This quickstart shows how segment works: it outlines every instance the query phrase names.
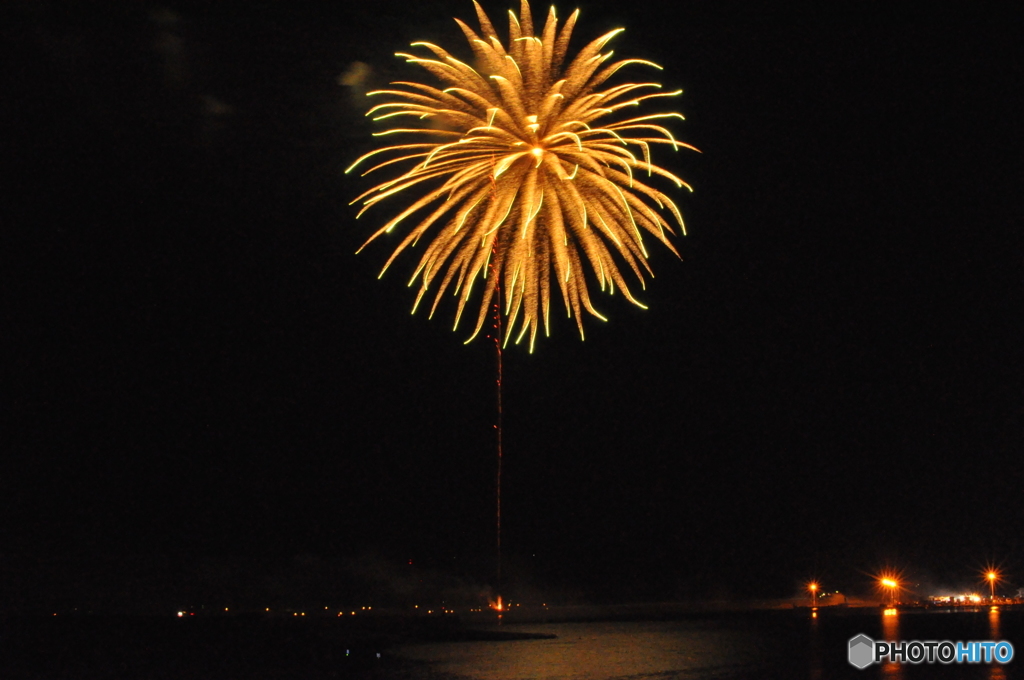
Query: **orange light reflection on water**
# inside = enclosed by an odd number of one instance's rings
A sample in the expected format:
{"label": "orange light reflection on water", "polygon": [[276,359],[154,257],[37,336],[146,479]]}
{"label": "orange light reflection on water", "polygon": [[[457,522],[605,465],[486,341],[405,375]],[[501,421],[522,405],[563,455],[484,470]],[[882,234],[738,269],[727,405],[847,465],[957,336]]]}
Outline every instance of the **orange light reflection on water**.
{"label": "orange light reflection on water", "polygon": [[[898,609],[890,607],[883,610],[882,623],[883,638],[888,641],[900,641]],[[895,663],[889,658],[882,667],[881,672],[881,677],[893,680],[898,680],[903,678],[903,665],[899,663]]]}
{"label": "orange light reflection on water", "polygon": [[[990,631],[988,636],[990,640],[1002,640],[1000,621],[1000,608],[997,606],[991,606],[989,610],[988,617]],[[989,669],[988,680],[1006,680],[1006,674],[1003,664],[995,663],[991,663]]]}
{"label": "orange light reflection on water", "polygon": [[997,641],[1002,639],[1000,628],[1000,610],[998,606],[991,606],[988,614],[989,628],[990,626],[989,640],[995,640]]}

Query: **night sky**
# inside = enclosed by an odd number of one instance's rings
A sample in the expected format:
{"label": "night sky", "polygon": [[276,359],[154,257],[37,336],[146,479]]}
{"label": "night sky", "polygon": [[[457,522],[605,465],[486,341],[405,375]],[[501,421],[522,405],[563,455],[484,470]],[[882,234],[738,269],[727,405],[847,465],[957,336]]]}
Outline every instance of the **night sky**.
{"label": "night sky", "polygon": [[[354,252],[399,204],[355,218],[349,202],[373,183],[342,171],[373,144],[364,98],[337,79],[356,61],[371,66],[370,87],[423,75],[392,54],[421,39],[470,55],[452,16],[476,25],[469,0],[416,3],[382,0],[354,9],[343,3],[108,3],[102,11],[70,3],[15,1],[4,9],[0,152],[8,169],[0,197],[0,337],[4,346],[0,489],[0,600],[5,607],[37,607],[228,600],[272,592],[277,599],[351,596],[375,573],[397,603],[405,581],[431,580],[483,593],[495,580],[495,367],[493,344],[450,331],[452,308],[411,317],[413,253],[376,279],[396,240]],[[522,345],[504,352],[504,567],[507,589],[556,602],[789,596],[811,577],[848,592],[870,592],[871,574],[888,564],[924,587],[973,585],[986,562],[1003,565],[1009,592],[1024,585],[1023,503],[1024,387],[1021,87],[1018,17],[871,9],[757,9],[741,3],[583,3],[571,50],[614,27],[628,28],[613,44],[617,56],[653,59],[687,119],[672,129],[703,154],[656,149],[654,159],[692,182],[695,193],[676,192],[690,235],[676,241],[684,260],[654,247],[644,312],[616,296],[595,302],[610,321],[588,320],[586,342],[562,316],[531,355]],[[506,3],[484,4],[499,27]]]}

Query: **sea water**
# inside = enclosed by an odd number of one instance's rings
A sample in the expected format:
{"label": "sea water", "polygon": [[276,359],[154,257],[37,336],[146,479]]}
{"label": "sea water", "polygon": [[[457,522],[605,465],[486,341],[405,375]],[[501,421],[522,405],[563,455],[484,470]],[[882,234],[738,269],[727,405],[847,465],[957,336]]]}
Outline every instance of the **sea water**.
{"label": "sea water", "polygon": [[482,680],[517,680],[523,678],[579,680],[717,680],[737,678],[829,680],[833,678],[886,678],[894,680],[921,678],[984,678],[990,680],[1024,677],[1024,658],[1016,658],[1008,664],[876,664],[860,671],[848,663],[848,639],[862,633],[875,640],[1008,640],[1019,654],[1024,656],[1024,611],[979,609],[971,611],[906,611],[886,613],[879,609],[813,612],[802,610],[731,613],[664,621],[561,623],[504,625],[502,632],[527,632],[557,636],[549,639],[404,645],[394,651],[397,656],[421,666],[428,677]]}

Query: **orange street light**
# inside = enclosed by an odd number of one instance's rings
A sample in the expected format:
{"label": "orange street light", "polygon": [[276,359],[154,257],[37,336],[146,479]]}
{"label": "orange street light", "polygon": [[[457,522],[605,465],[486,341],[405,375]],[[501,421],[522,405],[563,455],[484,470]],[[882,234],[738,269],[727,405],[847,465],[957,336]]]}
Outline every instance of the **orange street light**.
{"label": "orange street light", "polygon": [[808,589],[810,590],[812,598],[812,607],[816,607],[816,594],[819,587],[816,582],[812,582],[808,585]]}
{"label": "orange street light", "polygon": [[880,583],[882,587],[889,589],[890,597],[890,605],[895,606],[895,594],[900,584],[894,579],[887,577],[880,578]]}
{"label": "orange street light", "polygon": [[986,578],[989,582],[990,588],[990,597],[992,602],[994,602],[994,585],[997,580],[999,580],[999,573],[993,570],[989,570],[986,574]]}

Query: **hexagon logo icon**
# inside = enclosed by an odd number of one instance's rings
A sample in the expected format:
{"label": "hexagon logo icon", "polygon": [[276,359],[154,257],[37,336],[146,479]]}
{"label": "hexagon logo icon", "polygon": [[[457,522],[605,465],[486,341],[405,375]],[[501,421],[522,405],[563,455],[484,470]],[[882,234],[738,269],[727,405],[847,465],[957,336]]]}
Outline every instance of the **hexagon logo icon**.
{"label": "hexagon logo icon", "polygon": [[849,640],[848,657],[849,663],[859,669],[863,669],[872,664],[873,660],[874,642],[864,634],[861,634]]}

